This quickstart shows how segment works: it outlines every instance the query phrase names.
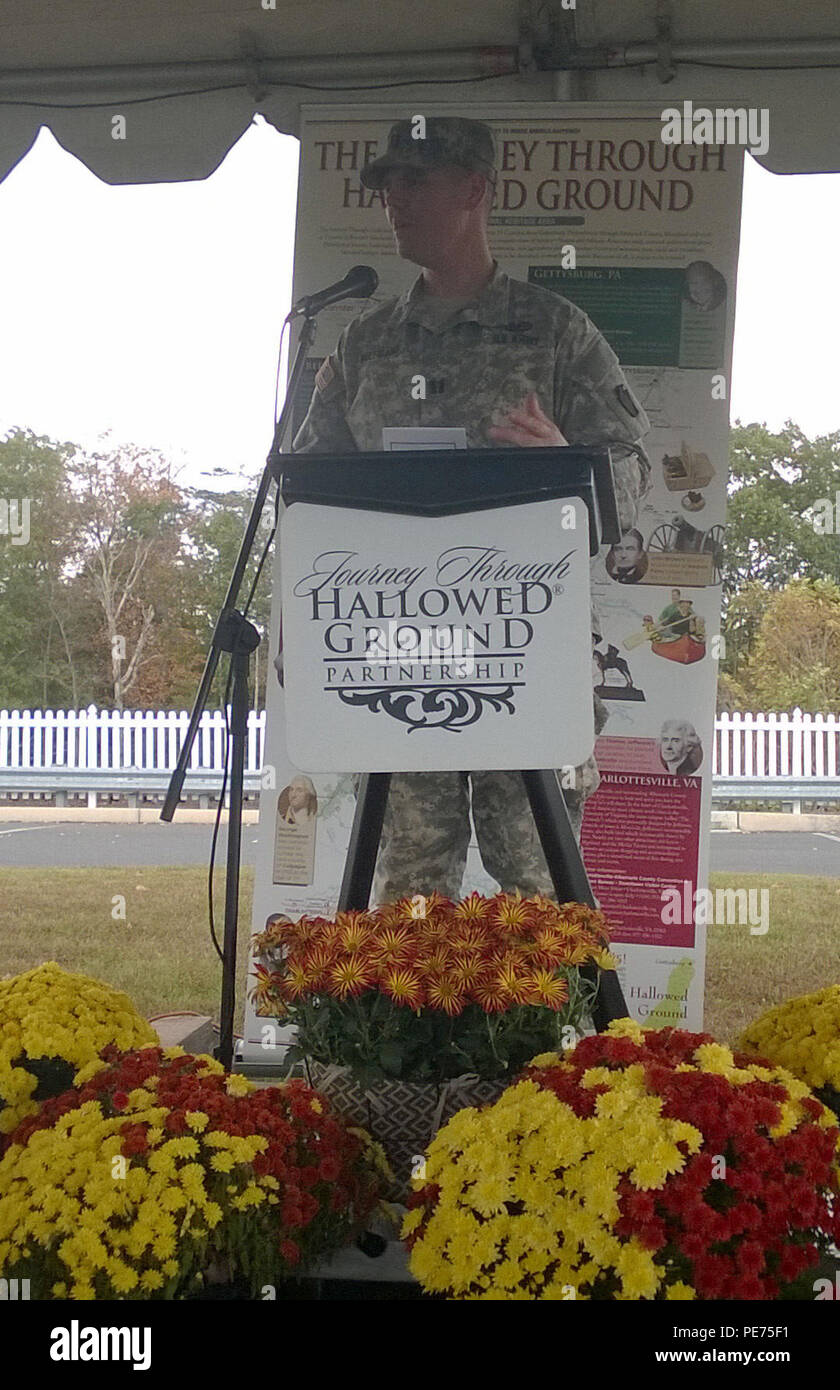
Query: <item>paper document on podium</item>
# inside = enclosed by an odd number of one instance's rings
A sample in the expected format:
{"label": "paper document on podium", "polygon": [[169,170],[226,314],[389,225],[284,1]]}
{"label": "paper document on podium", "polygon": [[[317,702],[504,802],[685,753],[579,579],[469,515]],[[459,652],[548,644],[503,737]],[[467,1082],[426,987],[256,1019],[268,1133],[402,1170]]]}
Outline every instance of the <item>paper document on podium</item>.
{"label": "paper document on podium", "polygon": [[397,451],[427,449],[467,449],[466,429],[462,427],[421,427],[382,427],[383,451]]}

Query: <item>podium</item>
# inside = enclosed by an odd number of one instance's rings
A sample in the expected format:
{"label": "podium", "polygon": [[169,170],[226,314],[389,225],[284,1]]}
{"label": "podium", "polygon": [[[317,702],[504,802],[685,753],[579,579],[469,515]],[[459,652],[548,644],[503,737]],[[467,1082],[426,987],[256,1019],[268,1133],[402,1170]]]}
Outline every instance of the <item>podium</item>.
{"label": "podium", "polygon": [[[596,902],[571,824],[556,768],[582,762],[591,750],[592,710],[588,559],[620,535],[610,455],[607,448],[549,448],[492,450],[412,450],[344,455],[276,455],[271,463],[286,510],[283,520],[283,624],[290,756],[296,764],[318,772],[312,725],[323,730],[325,769],[362,773],[339,899],[339,911],[368,907],[392,771],[510,769],[520,771],[558,901]],[[371,657],[372,646],[389,631],[440,635],[440,625],[415,626],[409,618],[447,613],[450,597],[462,630],[487,648],[501,674],[492,680],[490,662],[423,661],[425,653],[385,647]],[[540,715],[550,704],[549,682],[575,694],[563,721],[549,726],[554,756],[530,765],[505,761],[519,749],[541,753]],[[599,1031],[628,1012],[616,973],[583,968],[599,984],[592,1020]],[[291,740],[294,719],[310,752],[297,754]],[[541,537],[546,551],[527,554],[532,536]],[[345,769],[336,763],[336,749],[353,763]],[[519,549],[512,557],[504,538],[509,536]],[[588,747],[581,721],[590,720]],[[468,623],[468,614],[481,614],[482,622]]]}

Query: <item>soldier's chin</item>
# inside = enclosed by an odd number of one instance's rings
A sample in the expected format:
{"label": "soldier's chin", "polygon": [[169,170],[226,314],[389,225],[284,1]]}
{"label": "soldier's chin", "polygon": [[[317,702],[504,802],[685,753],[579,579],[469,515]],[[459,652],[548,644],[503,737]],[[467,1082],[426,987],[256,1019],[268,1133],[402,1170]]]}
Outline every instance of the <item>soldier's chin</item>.
{"label": "soldier's chin", "polygon": [[404,233],[394,232],[397,253],[401,258],[418,265],[426,267],[429,263],[421,247],[412,240],[410,233]]}

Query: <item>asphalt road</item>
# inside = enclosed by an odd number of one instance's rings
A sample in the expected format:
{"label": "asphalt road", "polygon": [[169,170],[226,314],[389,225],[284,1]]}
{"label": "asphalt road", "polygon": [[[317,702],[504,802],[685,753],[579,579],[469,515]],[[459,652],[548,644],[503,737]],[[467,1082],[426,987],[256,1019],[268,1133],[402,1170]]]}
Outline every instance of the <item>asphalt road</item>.
{"label": "asphalt road", "polygon": [[[0,867],[55,867],[203,865],[208,861],[212,830],[211,825],[180,825],[170,824],[117,825],[105,823],[71,822],[45,825],[0,823]],[[806,874],[840,878],[840,835],[801,832],[751,833],[714,831],[711,843],[711,869],[743,873]],[[243,862],[254,864],[258,827],[246,826],[243,835]],[[217,859],[224,859],[227,827],[222,827]]]}
{"label": "asphalt road", "polygon": [[[211,824],[179,824],[124,824],[69,822],[42,825],[5,822],[0,825],[0,867],[95,867],[206,865],[209,859],[213,828]],[[256,825],[245,825],[242,839],[242,861],[252,865],[255,860],[257,833]],[[224,862],[228,829],[224,824],[220,830],[216,862]]]}

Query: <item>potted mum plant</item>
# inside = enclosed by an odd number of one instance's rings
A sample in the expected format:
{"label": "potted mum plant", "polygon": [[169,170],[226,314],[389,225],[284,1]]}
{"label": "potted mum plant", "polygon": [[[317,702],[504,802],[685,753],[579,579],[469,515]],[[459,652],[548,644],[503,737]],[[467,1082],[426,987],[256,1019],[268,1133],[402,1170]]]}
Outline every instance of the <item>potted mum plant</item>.
{"label": "potted mum plant", "polygon": [[834,984],[821,990],[791,999],[766,1011],[743,1032],[739,1041],[740,1048],[748,1054],[768,1059],[774,1064],[784,1067],[813,1089],[818,1098],[840,1118],[840,985]]}
{"label": "potted mum plant", "polygon": [[639,1299],[650,1300],[814,1298],[814,1267],[840,1236],[840,1190],[835,1156],[840,1135],[834,1116],[792,1075],[716,1044],[710,1036],[673,1029],[647,1030],[625,1018],[561,1055],[540,1056],[491,1108],[459,1113],[440,1131],[428,1149],[424,1180],[416,1182],[403,1227],[412,1271],[426,1290],[455,1299]]}
{"label": "potted mum plant", "polygon": [[181,1299],[206,1296],[210,1281],[239,1283],[258,1299],[264,1287],[301,1274],[351,1240],[375,1205],[388,1171],[381,1154],[364,1133],[352,1130],[331,1112],[328,1102],[299,1081],[262,1089],[208,1057],[152,1047],[121,1054],[112,1049],[85,1069],[73,1089],[47,1101],[14,1130],[0,1164],[0,1276],[30,1280],[33,1299]]}
{"label": "potted mum plant", "polygon": [[613,969],[604,917],[588,907],[500,893],[490,899],[474,893],[457,904],[436,894],[404,899],[378,909],[340,913],[334,918],[275,919],[253,944],[262,968],[254,995],[298,1029],[290,1060],[304,1059],[312,1083],[332,1098],[339,1109],[367,1128],[383,1145],[398,1179],[397,1195],[406,1195],[412,1167],[439,1123],[460,1108],[494,1099],[531,1056],[568,1040],[586,1027],[597,986],[579,970],[586,963]]}
{"label": "potted mum plant", "polygon": [[36,1114],[40,1103],[72,1086],[82,1068],[98,1058],[103,1048],[113,1045],[122,1050],[153,1045],[159,1041],[153,1027],[138,1013],[129,996],[91,977],[66,971],[52,961],[0,982],[0,1153],[5,1138],[25,1116]]}

